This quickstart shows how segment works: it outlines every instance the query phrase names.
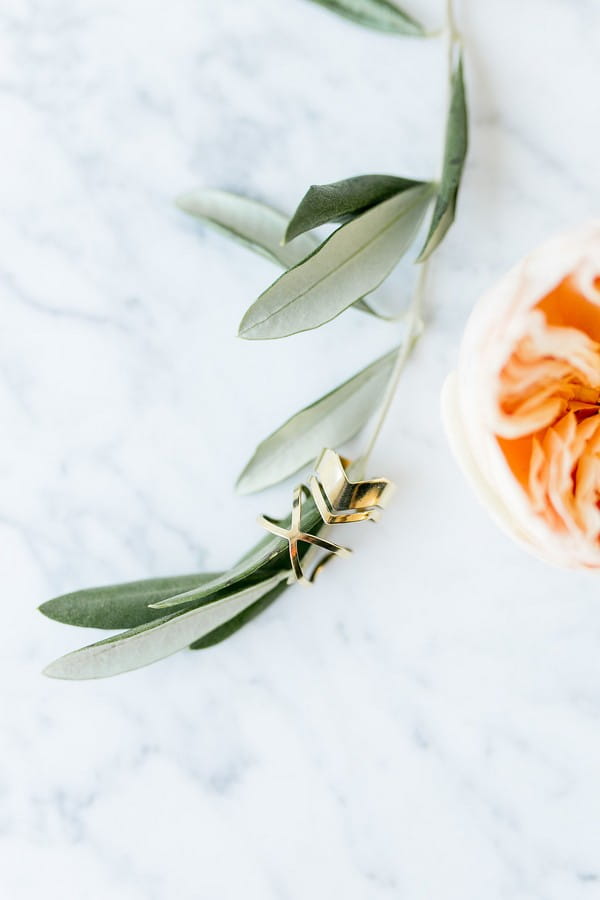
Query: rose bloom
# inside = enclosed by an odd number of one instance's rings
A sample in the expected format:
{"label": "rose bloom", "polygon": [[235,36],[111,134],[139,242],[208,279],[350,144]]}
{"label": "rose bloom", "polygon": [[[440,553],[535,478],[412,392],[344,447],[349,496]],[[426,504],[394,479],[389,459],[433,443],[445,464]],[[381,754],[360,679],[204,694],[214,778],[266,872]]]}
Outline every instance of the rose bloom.
{"label": "rose bloom", "polygon": [[450,441],[459,462],[500,525],[535,554],[551,564],[572,567],[600,567],[600,222],[595,222],[545,244],[524,259],[481,298],[470,317],[462,343],[457,371],[448,377],[443,393],[443,415]]}

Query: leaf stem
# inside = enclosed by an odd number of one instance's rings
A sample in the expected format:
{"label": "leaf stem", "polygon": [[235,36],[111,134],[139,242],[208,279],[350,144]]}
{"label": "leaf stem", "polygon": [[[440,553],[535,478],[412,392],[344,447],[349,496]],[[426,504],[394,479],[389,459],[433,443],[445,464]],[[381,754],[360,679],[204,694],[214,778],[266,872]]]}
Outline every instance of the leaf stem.
{"label": "leaf stem", "polygon": [[454,67],[454,58],[456,47],[462,46],[462,37],[457,27],[454,15],[453,0],[447,0],[446,9],[446,22],[444,30],[447,42],[448,66],[448,92],[450,97],[451,91],[451,84]]}
{"label": "leaf stem", "polygon": [[[364,452],[353,465],[353,472],[358,477],[364,477],[367,464],[383,427],[394,398],[402,372],[412,349],[423,330],[422,310],[429,260],[427,259],[421,263],[410,305],[406,315],[406,333],[398,351],[397,358],[372,432]],[[438,33],[446,36],[448,61],[447,78],[448,106],[450,104],[452,89],[452,79],[454,68],[454,58],[456,47],[462,45],[462,39],[457,27],[454,15],[453,0],[446,0],[446,19],[445,28]]]}
{"label": "leaf stem", "polygon": [[412,349],[423,329],[422,310],[425,286],[428,269],[428,264],[426,260],[420,267],[410,305],[406,315],[406,331],[402,342],[399,348],[394,367],[372,432],[366,448],[357,464],[360,468],[365,469],[386,419],[397,389],[402,372]]}
{"label": "leaf stem", "polygon": [[446,30],[449,34],[452,40],[460,40],[460,36],[456,25],[455,16],[454,18],[453,0],[447,0],[446,7]]}

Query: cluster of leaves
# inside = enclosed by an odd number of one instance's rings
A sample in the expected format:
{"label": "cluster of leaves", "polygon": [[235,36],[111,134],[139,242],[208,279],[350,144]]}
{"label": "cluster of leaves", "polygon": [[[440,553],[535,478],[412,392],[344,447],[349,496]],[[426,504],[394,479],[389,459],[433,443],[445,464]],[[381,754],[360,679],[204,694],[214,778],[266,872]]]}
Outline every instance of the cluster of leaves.
{"label": "cluster of leaves", "polygon": [[[282,266],[285,272],[245,311],[238,334],[248,340],[275,339],[320,327],[352,307],[367,315],[380,315],[366,298],[383,282],[417,238],[428,209],[433,203],[433,214],[417,262],[422,264],[439,244],[452,223],[467,146],[467,118],[461,57],[453,70],[442,176],[438,184],[389,175],[361,175],[331,184],[311,186],[291,218],[264,204],[219,190],[197,190],[179,199],[182,210],[221,230]],[[287,542],[268,534],[229,571],[152,579],[76,592],[48,601],[39,608],[48,617],[68,624],[125,631],[64,656],[46,669],[48,675],[63,678],[96,678],[127,671],[157,660],[187,646],[198,650],[223,640],[272,603],[286,587],[290,571]],[[250,493],[282,480],[312,461],[325,446],[337,447],[358,433],[371,417],[385,391],[398,354],[396,347],[307,407],[297,412],[260,444],[238,479],[238,490]],[[369,27],[404,34],[424,34],[422,27],[388,0],[314,0]],[[324,524],[310,499],[303,507],[302,530],[316,534]],[[313,232],[317,227],[333,223],[339,226],[321,243]]]}

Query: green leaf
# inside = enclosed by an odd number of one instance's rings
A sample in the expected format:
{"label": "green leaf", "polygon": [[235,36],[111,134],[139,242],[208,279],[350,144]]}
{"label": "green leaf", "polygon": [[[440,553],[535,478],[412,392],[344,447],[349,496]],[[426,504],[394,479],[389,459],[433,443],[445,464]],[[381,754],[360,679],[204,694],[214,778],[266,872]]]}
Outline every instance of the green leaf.
{"label": "green leaf", "polygon": [[317,457],[323,447],[338,446],[355,435],[365,424],[375,410],[391,374],[397,354],[397,349],[380,358],[315,402],[294,415],[260,444],[237,481],[237,488],[242,493],[252,493],[283,480]]}
{"label": "green leaf", "polygon": [[221,642],[236,632],[266,609],[287,589],[288,585],[284,583],[276,587],[258,601],[237,615],[229,620],[223,625],[191,644],[189,649],[196,650],[205,649],[216,644]]}
{"label": "green leaf", "polygon": [[[286,244],[284,240],[288,218],[270,206],[241,196],[218,190],[199,189],[178,197],[177,205],[185,212],[203,221],[285,268],[295,265],[315,250],[320,242],[315,236],[306,234]],[[355,307],[377,318],[385,320],[391,318],[375,310],[365,301],[359,300]]]}
{"label": "green leaf", "polygon": [[383,321],[396,321],[397,316],[384,313],[371,306],[365,299],[359,299],[353,304],[353,308],[357,309]]}
{"label": "green leaf", "polygon": [[191,589],[215,578],[218,573],[201,573],[195,574],[149,579],[76,591],[57,597],[42,604],[38,609],[49,618],[62,623],[78,626],[111,629],[133,628],[159,618],[165,614],[149,607],[150,604]]}
{"label": "green leaf", "polygon": [[425,31],[422,25],[389,0],[312,0],[317,3],[344,17],[362,25],[376,30],[410,36],[423,36]]}
{"label": "green leaf", "polygon": [[349,217],[353,217],[403,191],[423,184],[423,182],[389,175],[374,174],[357,176],[329,184],[311,186],[301,201],[288,226],[285,237],[286,241],[290,241],[299,235],[326,223],[345,220]]}
{"label": "green leaf", "polygon": [[248,340],[279,338],[318,327],[334,318],[358,300],[375,289],[387,276],[413,241],[420,225],[431,196],[431,187],[426,185],[413,188],[384,201],[337,230],[310,256],[286,272],[267,289],[247,311],[240,325],[239,334]]}
{"label": "green leaf", "polygon": [[242,612],[278,586],[287,576],[287,572],[281,572],[267,580],[244,589],[227,597],[185,612],[172,614],[70,653],[50,664],[44,673],[51,677],[66,679],[85,679],[105,677],[126,672],[157,661],[182,649],[221,627],[228,621]]}
{"label": "green leaf", "polygon": [[[233,568],[203,585],[156,603],[154,608],[163,609],[203,600],[207,597],[221,591],[228,591],[260,581],[282,570],[289,574],[290,568],[289,549],[287,540],[268,534],[251,549]],[[302,508],[301,527],[303,531],[316,534],[323,526],[323,522],[313,500],[309,498],[304,503]],[[280,523],[285,527],[289,527],[290,517]],[[300,551],[301,557],[305,551],[304,546]]]}
{"label": "green leaf", "polygon": [[296,264],[314,250],[318,244],[318,240],[312,235],[305,235],[287,244],[283,244],[288,218],[278,211],[266,205],[245,197],[219,190],[199,189],[179,197],[176,204],[184,211],[206,222],[287,268]]}
{"label": "green leaf", "polygon": [[458,193],[468,146],[468,116],[463,71],[462,54],[460,54],[451,81],[451,99],[446,129],[445,148],[442,175],[430,226],[424,246],[417,261],[422,263],[438,247],[454,220]]}

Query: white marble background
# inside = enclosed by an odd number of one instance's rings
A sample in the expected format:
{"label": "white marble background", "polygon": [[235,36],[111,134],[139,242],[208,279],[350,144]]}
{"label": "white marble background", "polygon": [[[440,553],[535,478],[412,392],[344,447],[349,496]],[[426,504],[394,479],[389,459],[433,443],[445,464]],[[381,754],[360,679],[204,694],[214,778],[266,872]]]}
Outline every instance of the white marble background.
{"label": "white marble background", "polygon": [[[302,0],[3,0],[0,4],[0,310],[0,606],[0,895],[7,900],[82,898],[89,900],[302,900],[340,896],[348,900],[586,900],[600,897],[600,576],[554,572],[527,556],[499,533],[470,495],[449,454],[439,423],[438,396],[471,304],[488,282],[546,235],[600,212],[599,8],[592,0],[464,0],[459,15],[467,45],[472,144],[456,228],[436,258],[429,296],[430,328],[406,376],[377,451],[375,466],[400,484],[396,502],[379,526],[351,535],[357,556],[332,568],[311,594],[291,590],[254,624],[214,650],[184,654],[118,679],[83,683],[50,682],[39,675],[44,663],[96,636],[44,620],[34,608],[50,596],[82,586],[227,565],[256,537],[255,514],[284,511],[287,487],[258,498],[237,499],[230,486],[257,441],[289,414],[394,342],[390,328],[351,313],[318,332],[271,344],[243,343],[233,337],[243,310],[276,273],[272,266],[186,219],[171,205],[174,195],[199,183],[242,190],[291,210],[308,184],[375,170],[424,177],[436,171],[441,136],[445,63],[442,44],[369,34]],[[442,0],[412,0],[411,11],[435,28],[443,19]],[[400,277],[387,290],[391,302],[407,289]]]}

